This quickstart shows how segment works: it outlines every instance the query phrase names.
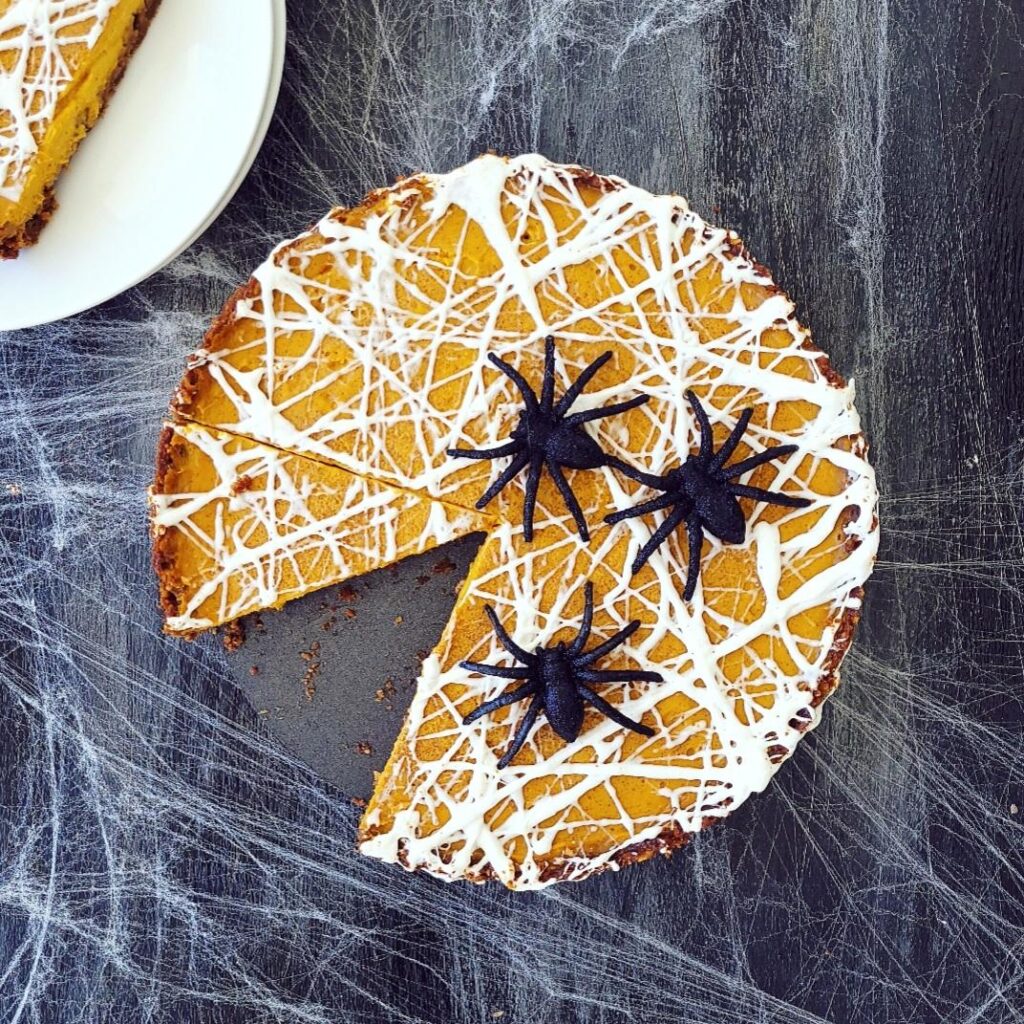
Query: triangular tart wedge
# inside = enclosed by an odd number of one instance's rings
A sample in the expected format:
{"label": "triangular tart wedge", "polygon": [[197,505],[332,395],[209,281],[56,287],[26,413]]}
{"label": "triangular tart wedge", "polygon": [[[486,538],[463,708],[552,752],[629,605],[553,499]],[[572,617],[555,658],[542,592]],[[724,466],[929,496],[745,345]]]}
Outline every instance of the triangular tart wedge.
{"label": "triangular tart wedge", "polygon": [[167,423],[161,439],[157,475],[149,496],[154,559],[167,631],[187,636],[224,625],[253,612],[278,608],[288,601],[329,585],[337,584],[466,535],[489,529],[491,519],[355,476],[335,466],[197,424]]}
{"label": "triangular tart wedge", "polygon": [[157,10],[160,0],[0,0],[0,259],[16,257],[21,250],[35,242],[56,208],[54,185],[83,138],[97,121]]}
{"label": "triangular tart wedge", "polygon": [[[362,852],[443,877],[500,881],[512,888],[534,888],[629,864],[675,849],[702,826],[723,818],[751,793],[761,791],[818,715],[817,707],[835,681],[826,670],[811,682],[802,668],[809,663],[823,665],[837,642],[846,642],[857,616],[853,610],[830,624],[831,606],[820,593],[843,581],[847,523],[838,522],[805,567],[816,585],[798,587],[796,599],[780,600],[796,581],[780,581],[775,593],[765,591],[757,566],[784,558],[778,532],[767,522],[755,527],[750,547],[710,558],[704,569],[703,601],[694,606],[679,597],[677,552],[655,561],[630,580],[631,538],[622,532],[602,527],[587,545],[561,523],[546,527],[527,545],[520,530],[505,526],[493,531],[473,564],[441,642],[425,662],[407,721],[359,827]],[[528,709],[525,699],[468,725],[462,720],[479,706],[519,684],[464,670],[463,661],[510,666],[517,662],[499,642],[485,609],[491,607],[518,646],[526,650],[571,641],[583,615],[585,580],[599,596],[589,647],[595,647],[634,620],[640,627],[599,667],[659,673],[662,682],[608,683],[598,687],[601,697],[653,733],[637,735],[589,707],[578,740],[567,745],[542,718],[508,768],[496,768]],[[701,620],[731,622],[732,631],[708,631]]]}

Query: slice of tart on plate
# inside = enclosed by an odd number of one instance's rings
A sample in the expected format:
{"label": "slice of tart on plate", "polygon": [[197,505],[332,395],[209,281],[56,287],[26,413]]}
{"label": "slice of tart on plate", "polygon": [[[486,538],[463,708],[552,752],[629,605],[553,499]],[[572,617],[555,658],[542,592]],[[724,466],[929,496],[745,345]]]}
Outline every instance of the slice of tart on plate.
{"label": "slice of tart on plate", "polygon": [[[286,33],[285,0],[177,0],[159,5],[145,0],[0,0],[0,248],[21,258],[0,262],[0,333],[50,323],[95,307],[157,272],[205,231],[239,188],[257,155],[272,118],[283,68]],[[51,192],[61,205],[40,236],[39,229],[52,210]],[[144,42],[133,60],[127,60],[152,17]],[[124,71],[124,79],[113,98],[109,97]]]}
{"label": "slice of tart on plate", "polygon": [[0,0],[0,259],[16,257],[21,250],[35,243],[56,208],[54,185],[84,137],[96,123],[156,12],[161,0]]}

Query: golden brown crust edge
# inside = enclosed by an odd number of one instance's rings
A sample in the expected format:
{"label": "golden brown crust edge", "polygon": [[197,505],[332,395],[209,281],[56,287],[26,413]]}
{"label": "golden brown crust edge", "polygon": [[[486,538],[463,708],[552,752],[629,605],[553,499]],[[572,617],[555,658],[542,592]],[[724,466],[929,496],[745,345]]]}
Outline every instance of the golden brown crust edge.
{"label": "golden brown crust edge", "polygon": [[[54,192],[57,182],[73,158],[81,141],[79,140],[62,167],[58,169],[44,191],[41,203],[30,219],[20,225],[15,225],[13,231],[0,238],[0,260],[15,259],[21,251],[34,245],[56,211],[58,204]],[[87,125],[82,139],[91,131],[105,111],[108,103],[121,81],[129,62],[144,38],[162,0],[148,0],[135,16],[117,65],[100,98],[100,107],[95,119]]]}
{"label": "golden brown crust edge", "polygon": [[[154,521],[154,510],[151,504],[149,515],[150,534],[152,539],[151,561],[158,583],[159,604],[166,620],[180,613],[178,597],[180,580],[177,575],[173,556],[169,549],[169,531],[157,531]],[[173,448],[176,434],[170,426],[164,426],[158,442],[154,481],[150,490],[151,496],[168,493],[168,479],[174,468]],[[192,639],[192,634],[174,633],[186,639]]]}
{"label": "golden brown crust edge", "polygon": [[[694,833],[686,832],[673,821],[656,837],[625,847],[613,855],[609,863],[580,874],[583,858],[569,859],[546,866],[540,880],[546,883],[568,880],[580,881],[606,871],[644,862],[659,854],[667,857],[688,843]],[[855,606],[843,610],[810,703],[811,708],[819,706],[838,686],[840,665],[850,646],[861,614],[859,604],[865,592],[858,586],[847,597]],[[221,340],[225,340],[235,321],[235,309],[239,301],[255,297],[259,291],[258,281],[251,278],[230,296],[204,336],[202,350],[215,350]],[[355,208],[335,208],[329,215],[344,221],[386,201],[399,188],[408,188],[421,180],[417,173],[398,180],[394,186],[371,191]],[[186,373],[172,402],[171,411],[176,417],[189,418],[186,410],[196,393],[198,382],[191,367]],[[569,165],[568,169],[579,184],[608,192],[622,188],[619,182],[577,165]],[[845,388],[846,381],[812,340],[808,332],[800,347],[819,354],[816,364],[831,386]],[[729,231],[727,246],[731,252],[748,260],[766,279],[766,284],[779,293],[784,292],[768,269],[753,259],[738,235]],[[492,870],[484,869],[465,876],[465,880],[476,882],[498,880]],[[284,258],[316,225],[278,251],[278,258]],[[867,455],[867,442],[863,432],[851,437],[852,445]],[[704,817],[701,831],[722,820],[718,817]],[[372,837],[373,830],[358,833],[357,843]],[[860,540],[850,538],[848,551],[860,545]],[[803,723],[802,732],[810,724]]]}
{"label": "golden brown crust edge", "polygon": [[38,241],[39,235],[55,213],[58,205],[53,190],[54,186],[51,184],[44,193],[42,202],[32,217],[22,225],[18,226],[14,232],[0,239],[0,260],[15,259],[22,250],[32,246]]}

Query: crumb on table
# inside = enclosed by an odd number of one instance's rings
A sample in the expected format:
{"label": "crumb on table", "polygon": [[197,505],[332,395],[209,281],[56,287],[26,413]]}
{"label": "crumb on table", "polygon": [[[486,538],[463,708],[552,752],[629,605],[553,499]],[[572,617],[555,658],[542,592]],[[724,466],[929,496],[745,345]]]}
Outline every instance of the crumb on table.
{"label": "crumb on table", "polygon": [[224,626],[221,635],[222,643],[226,651],[231,652],[235,652],[241,647],[245,640],[245,627],[241,619],[229,623]]}
{"label": "crumb on table", "polygon": [[397,691],[393,678],[388,677],[382,686],[375,691],[375,701],[380,702],[387,701],[394,697]]}
{"label": "crumb on table", "polygon": [[457,570],[457,565],[452,561],[450,557],[446,556],[438,561],[433,567],[432,572],[436,575],[448,574]]}
{"label": "crumb on table", "polygon": [[308,650],[300,651],[300,657],[307,665],[303,679],[304,692],[308,701],[312,701],[316,693],[316,678],[321,667],[319,658],[320,650],[320,645],[318,641],[314,641]]}

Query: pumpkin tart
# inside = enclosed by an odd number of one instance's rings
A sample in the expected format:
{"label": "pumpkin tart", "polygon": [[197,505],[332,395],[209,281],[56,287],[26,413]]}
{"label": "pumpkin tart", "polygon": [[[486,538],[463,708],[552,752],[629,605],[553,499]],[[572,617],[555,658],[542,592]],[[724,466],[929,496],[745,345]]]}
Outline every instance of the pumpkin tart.
{"label": "pumpkin tart", "polygon": [[20,250],[34,243],[55,210],[54,184],[86,134],[96,122],[156,11],[160,0],[0,0],[0,259],[16,257]]}
{"label": "pumpkin tart", "polygon": [[[162,440],[153,495],[156,559],[170,631],[191,634],[477,528],[488,533],[438,645],[425,662],[411,709],[360,824],[358,845],[365,854],[448,879],[497,880],[512,888],[536,888],[666,853],[764,787],[818,717],[852,636],[877,546],[876,492],[852,392],[800,325],[789,300],[731,232],[708,225],[678,196],[655,196],[622,180],[528,155],[510,160],[488,155],[445,175],[415,175],[323,218],[312,230],[280,246],[232,298],[189,363]],[[518,658],[568,649],[585,624],[603,682],[570,732],[561,713],[516,699]],[[726,530],[706,492],[692,490],[695,467],[730,496]],[[282,583],[267,588],[262,553],[268,534]],[[359,556],[342,564],[330,554],[339,537],[356,537]],[[305,487],[324,499],[315,512],[288,503]],[[557,441],[542,412],[557,403],[566,421]],[[243,495],[232,495],[240,471],[248,481]]]}

